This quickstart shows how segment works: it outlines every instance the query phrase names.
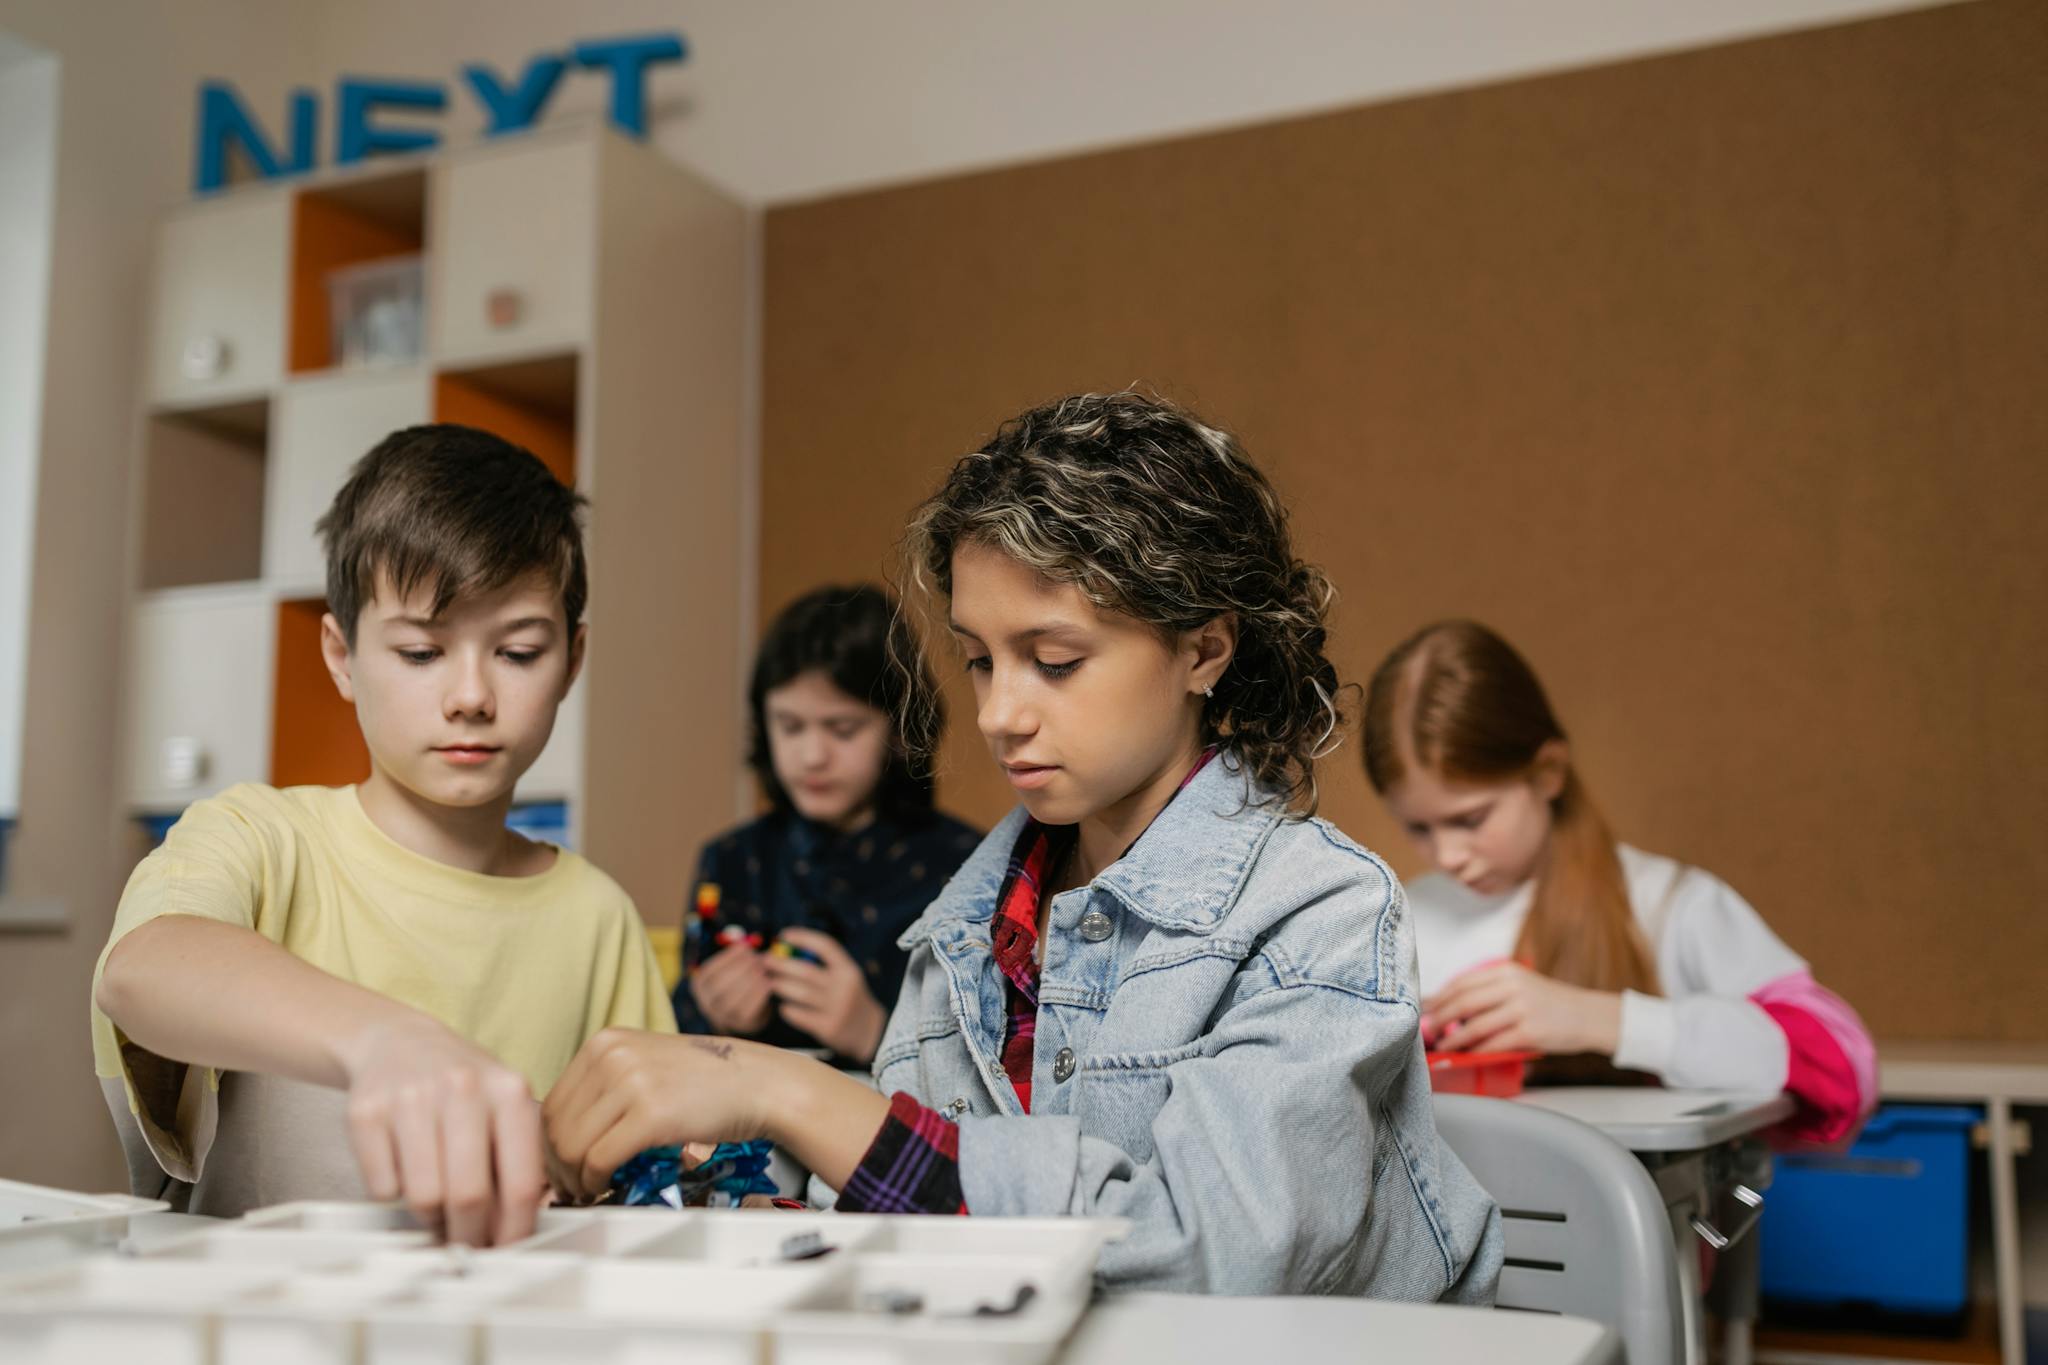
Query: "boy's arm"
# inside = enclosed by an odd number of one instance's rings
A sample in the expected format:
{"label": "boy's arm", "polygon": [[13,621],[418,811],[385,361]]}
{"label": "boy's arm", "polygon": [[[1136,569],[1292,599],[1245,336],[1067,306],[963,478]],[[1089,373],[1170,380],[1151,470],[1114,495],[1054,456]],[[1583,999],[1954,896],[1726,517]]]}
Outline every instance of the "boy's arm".
{"label": "boy's arm", "polygon": [[531,1232],[545,1185],[538,1108],[525,1079],[426,1014],[317,969],[251,929],[185,914],[166,914],[138,926],[114,945],[105,962],[94,999],[132,1041],[165,1058],[217,1068],[267,1073],[348,1090],[351,1143],[373,1198],[403,1198],[425,1224],[444,1227],[449,1240],[479,1244],[515,1240]]}

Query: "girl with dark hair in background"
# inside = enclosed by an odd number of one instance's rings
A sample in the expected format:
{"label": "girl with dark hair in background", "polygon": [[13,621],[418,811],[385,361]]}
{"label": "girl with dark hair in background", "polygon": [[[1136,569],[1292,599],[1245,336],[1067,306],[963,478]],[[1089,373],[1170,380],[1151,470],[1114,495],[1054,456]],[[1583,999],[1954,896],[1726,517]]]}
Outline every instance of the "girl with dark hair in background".
{"label": "girl with dark hair in background", "polygon": [[894,719],[909,706],[937,716],[939,699],[913,638],[890,597],[877,587],[822,587],[791,604],[775,619],[760,647],[750,685],[751,735],[749,761],[772,810],[706,846],[684,922],[686,971],[673,996],[682,1031],[745,1037],[776,1045],[822,1048],[844,1064],[869,1063],[902,979],[906,955],[895,943],[981,838],[974,829],[935,810],[930,769],[913,770]]}

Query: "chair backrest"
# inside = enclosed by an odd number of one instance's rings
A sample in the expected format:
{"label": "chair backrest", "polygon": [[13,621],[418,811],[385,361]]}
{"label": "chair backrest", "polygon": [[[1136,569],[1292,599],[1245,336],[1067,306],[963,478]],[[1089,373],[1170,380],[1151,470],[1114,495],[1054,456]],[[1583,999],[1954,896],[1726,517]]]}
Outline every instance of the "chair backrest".
{"label": "chair backrest", "polygon": [[1500,1308],[1571,1314],[1607,1324],[1622,1338],[1627,1365],[1676,1365],[1684,1359],[1683,1309],[1673,1236],[1665,1205],[1651,1176],[1628,1150],[1588,1124],[1535,1106],[1472,1096],[1446,1094],[1435,1096],[1436,1125],[1444,1140],[1501,1207],[1506,1257],[1496,1302]]}

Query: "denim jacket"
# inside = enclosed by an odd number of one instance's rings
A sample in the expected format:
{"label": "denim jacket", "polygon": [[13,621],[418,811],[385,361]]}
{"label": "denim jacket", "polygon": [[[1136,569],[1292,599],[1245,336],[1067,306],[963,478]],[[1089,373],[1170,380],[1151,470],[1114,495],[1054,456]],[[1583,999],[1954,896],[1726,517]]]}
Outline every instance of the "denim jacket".
{"label": "denim jacket", "polygon": [[874,1062],[880,1089],[907,1092],[959,1122],[961,1181],[974,1215],[1102,1215],[1131,1219],[1129,1236],[1105,1248],[1097,1273],[1104,1287],[1244,1294],[1331,1294],[1491,1303],[1502,1261],[1499,1215],[1491,1200],[1437,1136],[1421,1042],[1413,940],[1399,883],[1380,860],[1319,819],[1291,819],[1225,755],[1204,767],[1121,860],[1050,904],[1034,1055],[1033,1113],[1026,1117],[999,1061],[1006,997],[989,945],[994,901],[1026,812],[1016,809],[984,840],[900,943],[912,952],[904,987]]}

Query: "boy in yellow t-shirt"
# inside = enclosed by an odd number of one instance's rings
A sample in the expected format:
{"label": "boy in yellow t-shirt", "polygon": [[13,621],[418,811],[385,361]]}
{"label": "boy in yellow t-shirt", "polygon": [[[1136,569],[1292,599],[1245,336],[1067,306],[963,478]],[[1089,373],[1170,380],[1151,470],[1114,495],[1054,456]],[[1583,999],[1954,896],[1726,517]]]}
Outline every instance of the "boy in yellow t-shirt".
{"label": "boy in yellow t-shirt", "polygon": [[537,1103],[587,1038],[611,1025],[673,1031],[672,1011],[638,914],[618,884],[572,852],[520,837],[505,827],[515,782],[540,754],[584,655],[586,575],[577,497],[529,453],[481,430],[439,424],[396,432],[363,457],[319,525],[329,561],[322,652],[340,696],[353,703],[371,758],[371,776],[356,788],[238,786],[193,806],[131,876],[94,978],[94,1054],[140,1193],[170,1192],[195,1212],[230,1214],[284,1198],[400,1198],[452,1240],[487,1245],[529,1233],[546,1183]]}

